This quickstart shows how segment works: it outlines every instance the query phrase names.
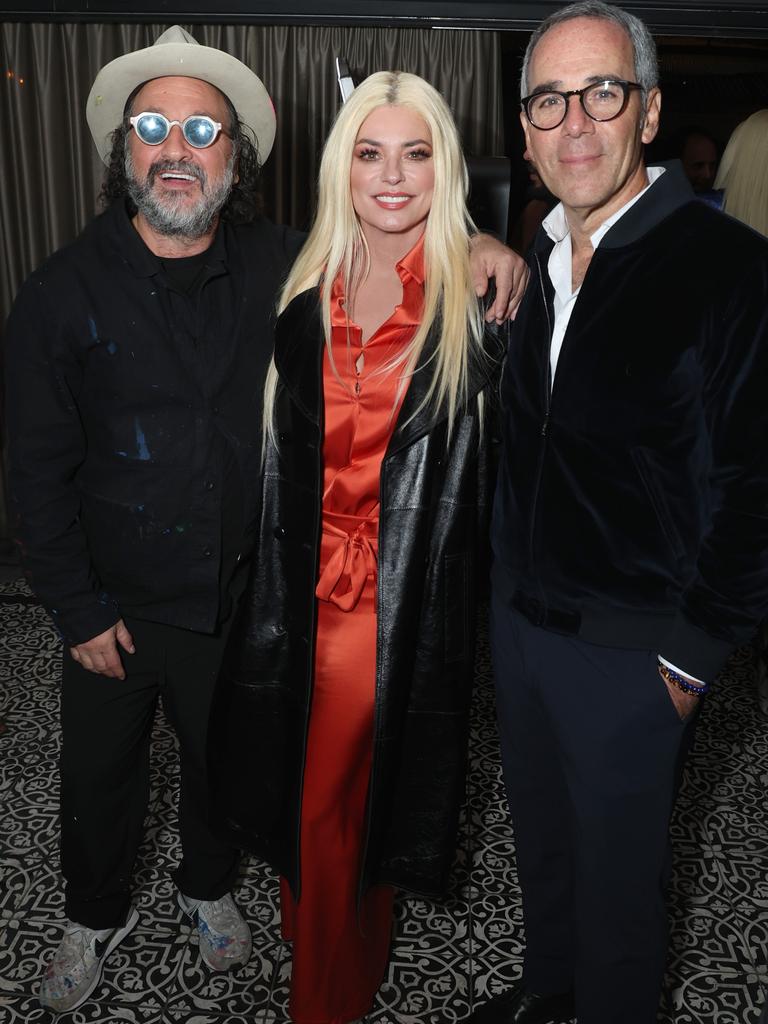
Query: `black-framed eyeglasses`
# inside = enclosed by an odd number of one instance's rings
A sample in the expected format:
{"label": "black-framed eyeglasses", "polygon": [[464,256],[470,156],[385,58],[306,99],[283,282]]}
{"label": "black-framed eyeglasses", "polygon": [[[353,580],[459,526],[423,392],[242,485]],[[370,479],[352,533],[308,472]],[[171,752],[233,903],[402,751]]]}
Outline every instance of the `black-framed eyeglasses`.
{"label": "black-framed eyeglasses", "polygon": [[522,99],[522,107],[530,123],[537,129],[546,131],[558,127],[566,117],[569,97],[578,96],[583,109],[588,116],[598,122],[610,121],[622,114],[626,107],[632,90],[642,90],[642,86],[637,83],[617,80],[604,80],[587,86],[581,89],[565,91],[547,90],[538,91]]}
{"label": "black-framed eyeglasses", "polygon": [[174,125],[180,126],[184,138],[189,145],[198,149],[206,148],[212,145],[223,130],[222,124],[205,115],[191,115],[182,121],[169,119],[157,112],[145,111],[129,118],[130,123],[139,139],[144,143],[151,146],[158,145],[165,141]]}

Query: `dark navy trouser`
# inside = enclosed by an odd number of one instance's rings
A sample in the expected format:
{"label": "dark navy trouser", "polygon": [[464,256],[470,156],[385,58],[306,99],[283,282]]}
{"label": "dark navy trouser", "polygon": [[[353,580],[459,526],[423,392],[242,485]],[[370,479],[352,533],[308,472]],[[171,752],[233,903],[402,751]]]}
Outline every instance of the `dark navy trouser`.
{"label": "dark navy trouser", "polygon": [[543,995],[574,990],[579,1024],[655,1024],[667,951],[667,922],[664,894],[670,863],[668,826],[684,754],[692,734],[695,715],[682,722],[657,671],[657,652],[603,647],[534,626],[508,603],[497,586],[492,594],[491,633],[504,776],[515,832],[516,856],[522,893],[526,941],[523,977],[527,987]]}

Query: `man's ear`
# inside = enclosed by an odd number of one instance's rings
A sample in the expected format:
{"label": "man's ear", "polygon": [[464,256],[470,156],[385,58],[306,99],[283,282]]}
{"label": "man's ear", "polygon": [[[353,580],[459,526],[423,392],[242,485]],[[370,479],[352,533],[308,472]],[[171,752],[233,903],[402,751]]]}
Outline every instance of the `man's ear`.
{"label": "man's ear", "polygon": [[528,140],[529,122],[525,112],[521,109],[518,115],[525,135],[526,141],[526,150],[528,147]]}
{"label": "man's ear", "polygon": [[519,116],[523,130],[525,139],[525,144],[524,159],[530,159],[530,141],[529,136],[531,127],[527,117],[524,111],[520,109]]}
{"label": "man's ear", "polygon": [[661,103],[661,91],[657,88],[653,88],[649,92],[647,97],[641,139],[644,144],[650,143],[655,137],[658,131],[659,126]]}

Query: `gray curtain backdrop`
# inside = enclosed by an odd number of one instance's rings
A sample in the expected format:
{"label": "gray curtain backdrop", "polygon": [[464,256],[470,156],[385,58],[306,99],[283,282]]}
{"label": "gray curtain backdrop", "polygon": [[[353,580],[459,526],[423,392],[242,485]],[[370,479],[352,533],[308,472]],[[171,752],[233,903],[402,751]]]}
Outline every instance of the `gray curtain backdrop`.
{"label": "gray curtain backdrop", "polygon": [[[185,25],[200,43],[228,51],[252,68],[265,83],[278,112],[276,145],[265,167],[263,185],[267,214],[276,221],[306,228],[313,209],[315,183],[321,147],[340,102],[335,76],[335,57],[346,57],[356,81],[383,68],[406,70],[423,76],[441,91],[453,109],[469,154],[496,155],[503,153],[500,47],[497,33],[403,29]],[[151,44],[168,25],[1,23],[0,28],[0,238],[0,335],[16,291],[26,276],[52,252],[74,238],[98,209],[97,199],[103,168],[93,146],[84,116],[86,98],[98,69],[119,55]],[[7,534],[2,487],[0,483],[0,539]]]}

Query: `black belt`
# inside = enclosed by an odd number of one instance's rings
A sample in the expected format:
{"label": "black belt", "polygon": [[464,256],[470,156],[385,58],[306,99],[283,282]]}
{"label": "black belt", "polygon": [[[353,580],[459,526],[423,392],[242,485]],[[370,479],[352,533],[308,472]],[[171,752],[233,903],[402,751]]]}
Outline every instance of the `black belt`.
{"label": "black belt", "polygon": [[579,612],[561,610],[549,607],[538,599],[529,596],[519,591],[515,591],[512,598],[512,606],[526,617],[533,625],[568,635],[576,635],[580,632],[581,624],[581,616]]}

